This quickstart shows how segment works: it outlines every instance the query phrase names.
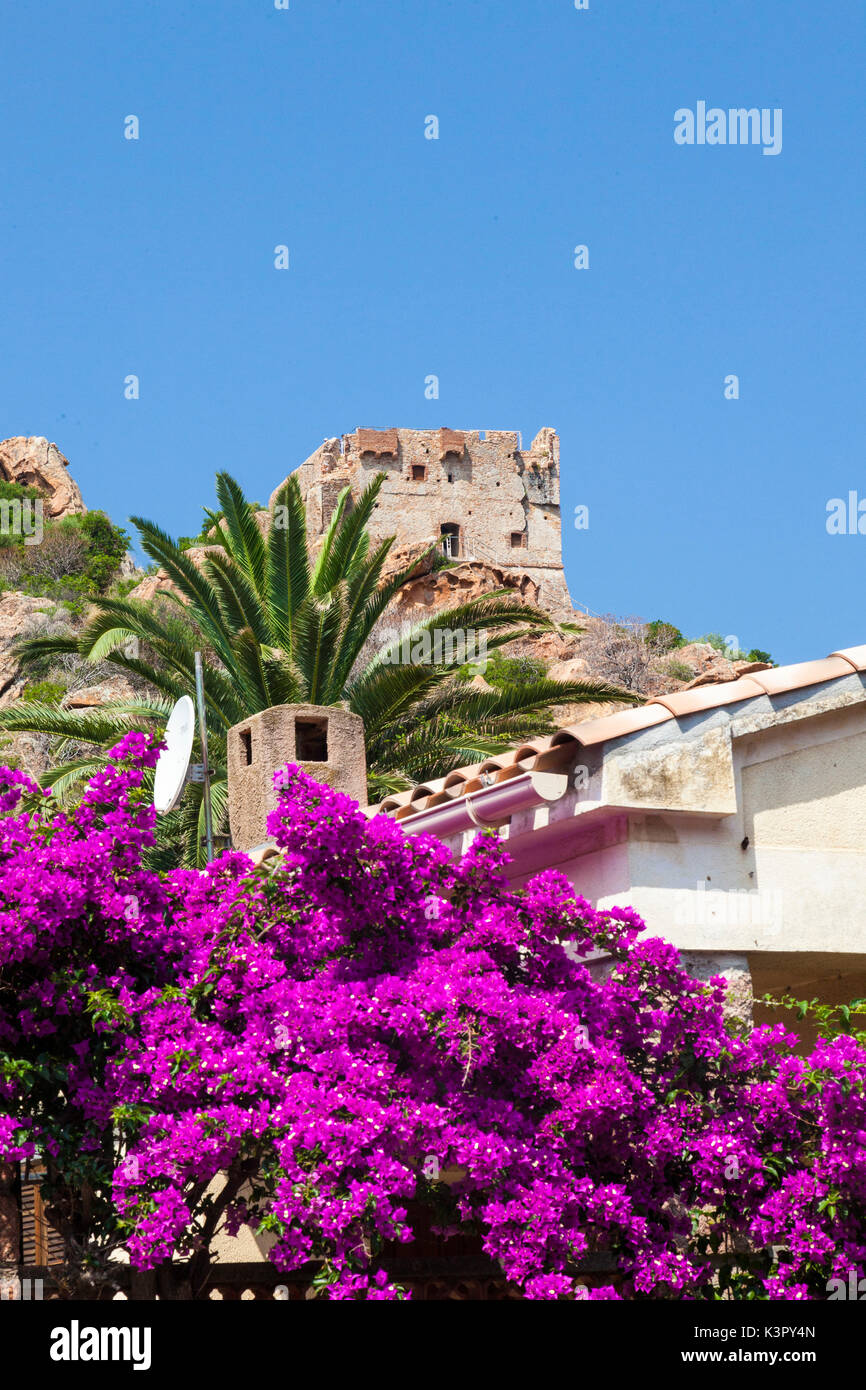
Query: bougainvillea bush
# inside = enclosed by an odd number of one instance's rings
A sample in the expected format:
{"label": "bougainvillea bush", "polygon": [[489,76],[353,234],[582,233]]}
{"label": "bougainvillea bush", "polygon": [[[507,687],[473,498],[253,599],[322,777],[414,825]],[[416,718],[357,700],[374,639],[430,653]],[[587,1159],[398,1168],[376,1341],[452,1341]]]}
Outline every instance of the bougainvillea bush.
{"label": "bougainvillea bush", "polygon": [[[281,1272],[310,1266],[320,1296],[339,1299],[406,1298],[390,1263],[396,1250],[410,1255],[420,1212],[444,1233],[472,1232],[522,1294],[531,1299],[707,1297],[824,1298],[829,1279],[863,1275],[866,1256],[866,1050],[851,1036],[823,1040],[804,1058],[782,1024],[748,1034],[725,1026],[722,980],[702,986],[681,970],[675,949],[648,936],[632,910],[594,911],[558,873],[542,873],[519,892],[508,889],[500,843],[482,835],[458,862],[433,837],[407,837],[387,817],[365,818],[353,802],[291,767],[281,774],[281,803],[268,824],[282,855],[258,870],[240,853],[226,853],[206,870],[156,874],[142,868],[154,821],[140,784],[157,751],[143,735],[126,736],[77,809],[62,813],[18,772],[0,776],[0,1159],[45,1163],[44,1193],[82,1286],[111,1280],[111,1255],[123,1249],[136,1269],[158,1271],[162,1296],[204,1290],[216,1236],[246,1224],[271,1238],[270,1258]],[[608,1284],[589,1288],[580,1267],[602,1251],[613,1268]],[[734,1271],[717,1257],[740,1251]]]}

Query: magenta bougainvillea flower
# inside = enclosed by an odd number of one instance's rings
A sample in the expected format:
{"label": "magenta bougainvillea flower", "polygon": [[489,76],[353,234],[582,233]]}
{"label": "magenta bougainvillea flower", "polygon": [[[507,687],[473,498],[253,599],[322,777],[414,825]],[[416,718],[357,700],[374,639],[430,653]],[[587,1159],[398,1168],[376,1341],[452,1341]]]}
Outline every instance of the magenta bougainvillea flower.
{"label": "magenta bougainvillea flower", "polygon": [[[408,838],[385,816],[367,820],[352,801],[291,766],[280,774],[280,806],[268,822],[282,857],[257,871],[242,853],[226,853],[205,871],[150,872],[141,865],[153,838],[153,813],[141,785],[158,749],[143,734],[125,737],[76,810],[64,813],[18,772],[0,771],[0,1158],[46,1163],[46,1196],[70,1250],[94,1268],[120,1247],[140,1270],[181,1263],[199,1289],[217,1237],[246,1223],[271,1238],[270,1258],[281,1272],[312,1264],[323,1297],[395,1300],[407,1296],[388,1267],[394,1250],[411,1247],[424,1208],[440,1233],[470,1232],[528,1299],[718,1297],[713,1253],[736,1246],[751,1255],[733,1279],[740,1296],[786,1299],[825,1297],[829,1278],[863,1274],[866,1257],[866,1053],[853,1038],[837,1037],[801,1057],[783,1025],[734,1035],[723,1020],[724,981],[699,984],[682,969],[675,948],[648,936],[633,910],[595,911],[559,873],[542,873],[519,892],[507,887],[500,843],[484,835],[456,862],[433,837]],[[614,1272],[608,1285],[587,1289],[580,1262],[602,1251]]]}

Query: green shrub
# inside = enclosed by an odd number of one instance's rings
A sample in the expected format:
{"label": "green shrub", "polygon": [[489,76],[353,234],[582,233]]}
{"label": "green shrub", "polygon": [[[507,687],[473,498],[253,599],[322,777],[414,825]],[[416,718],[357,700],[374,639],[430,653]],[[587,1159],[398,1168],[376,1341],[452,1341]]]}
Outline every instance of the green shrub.
{"label": "green shrub", "polygon": [[116,599],[125,599],[130,593],[141,581],[143,575],[139,572],[138,574],[121,578],[116,578],[110,585],[107,592],[109,597]]}
{"label": "green shrub", "polygon": [[101,593],[107,589],[116,574],[118,567],[118,562],[112,555],[98,554],[88,558],[85,570],[85,575],[93,585],[96,592]]}
{"label": "green shrub", "polygon": [[685,645],[686,640],[681,631],[673,625],[658,619],[646,624],[646,635],[648,640],[657,645],[664,651],[670,650]]}
{"label": "green shrub", "polygon": [[[42,496],[41,492],[35,487],[13,483],[0,479],[0,501],[18,501],[22,502],[26,499],[36,500]],[[23,548],[24,537],[9,531],[0,530],[0,550],[8,551]]]}
{"label": "green shrub", "polygon": [[52,705],[59,704],[67,692],[67,687],[62,681],[46,679],[39,681],[29,681],[24,688],[22,699],[29,701]]}
{"label": "green shrub", "polygon": [[545,665],[540,659],[529,656],[506,657],[499,650],[495,650],[488,658],[484,678],[488,684],[497,689],[502,689],[508,686],[522,688],[545,678],[547,673]]}
{"label": "green shrub", "polygon": [[[81,612],[87,600],[105,592],[116,575],[129,543],[126,532],[113,524],[104,512],[96,511],[45,522],[42,540],[38,545],[26,546],[22,536],[0,535],[6,573],[0,578],[0,588],[17,588],[29,594],[42,595],[73,605],[73,611]],[[0,501],[13,490],[15,497],[38,496],[38,490],[16,488],[10,484],[0,484]]]}
{"label": "green shrub", "polygon": [[689,681],[693,679],[694,673],[692,669],[684,662],[673,660],[668,662],[665,668],[665,672],[670,678],[681,681]]}
{"label": "green shrub", "polygon": [[731,660],[736,661],[762,662],[775,665],[770,654],[762,649],[754,648],[747,653],[741,650],[730,650],[726,645],[725,640],[719,633],[709,633],[691,640],[708,644]]}
{"label": "green shrub", "polygon": [[703,635],[698,638],[694,639],[697,643],[707,644],[723,655],[727,655],[728,649],[725,639],[721,634],[715,632],[711,632]]}
{"label": "green shrub", "polygon": [[80,528],[88,543],[88,554],[84,572],[94,585],[96,592],[103,593],[116,573],[129,545],[129,537],[123,529],[114,525],[103,511],[92,511],[78,519]]}
{"label": "green shrub", "polygon": [[21,500],[25,498],[36,499],[43,495],[37,487],[15,483],[0,479],[0,499],[11,500]]}

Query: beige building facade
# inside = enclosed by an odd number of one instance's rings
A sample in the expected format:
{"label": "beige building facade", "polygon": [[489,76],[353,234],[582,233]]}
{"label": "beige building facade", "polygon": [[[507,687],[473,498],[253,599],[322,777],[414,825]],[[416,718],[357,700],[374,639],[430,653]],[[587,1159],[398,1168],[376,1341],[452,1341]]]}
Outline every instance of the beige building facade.
{"label": "beige building facade", "polygon": [[866,645],[835,653],[825,660],[753,672],[738,679],[660,696],[643,706],[569,727],[485,763],[388,799],[377,809],[398,818],[407,834],[432,830],[458,854],[483,825],[494,825],[513,857],[509,873],[516,884],[544,868],[557,868],[596,906],[632,905],[646,921],[648,933],[671,941],[697,974],[724,973],[739,995],[781,991],[841,1003],[866,995]]}

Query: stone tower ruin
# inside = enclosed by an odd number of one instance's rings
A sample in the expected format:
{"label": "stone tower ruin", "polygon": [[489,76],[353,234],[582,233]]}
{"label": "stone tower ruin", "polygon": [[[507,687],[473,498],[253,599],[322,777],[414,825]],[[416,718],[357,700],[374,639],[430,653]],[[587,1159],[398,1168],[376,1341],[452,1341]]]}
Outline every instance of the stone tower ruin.
{"label": "stone tower ruin", "polygon": [[538,603],[554,616],[567,617],[573,612],[562,566],[559,475],[559,438],[552,428],[542,428],[525,451],[516,431],[413,430],[393,428],[385,430],[362,429],[324,442],[296,471],[306,503],[311,545],[326,530],[341,490],[348,485],[356,497],[379,471],[388,475],[368,529],[374,542],[394,534],[396,547],[420,547],[436,539],[450,558],[470,563],[476,561],[531,578],[538,591]]}

